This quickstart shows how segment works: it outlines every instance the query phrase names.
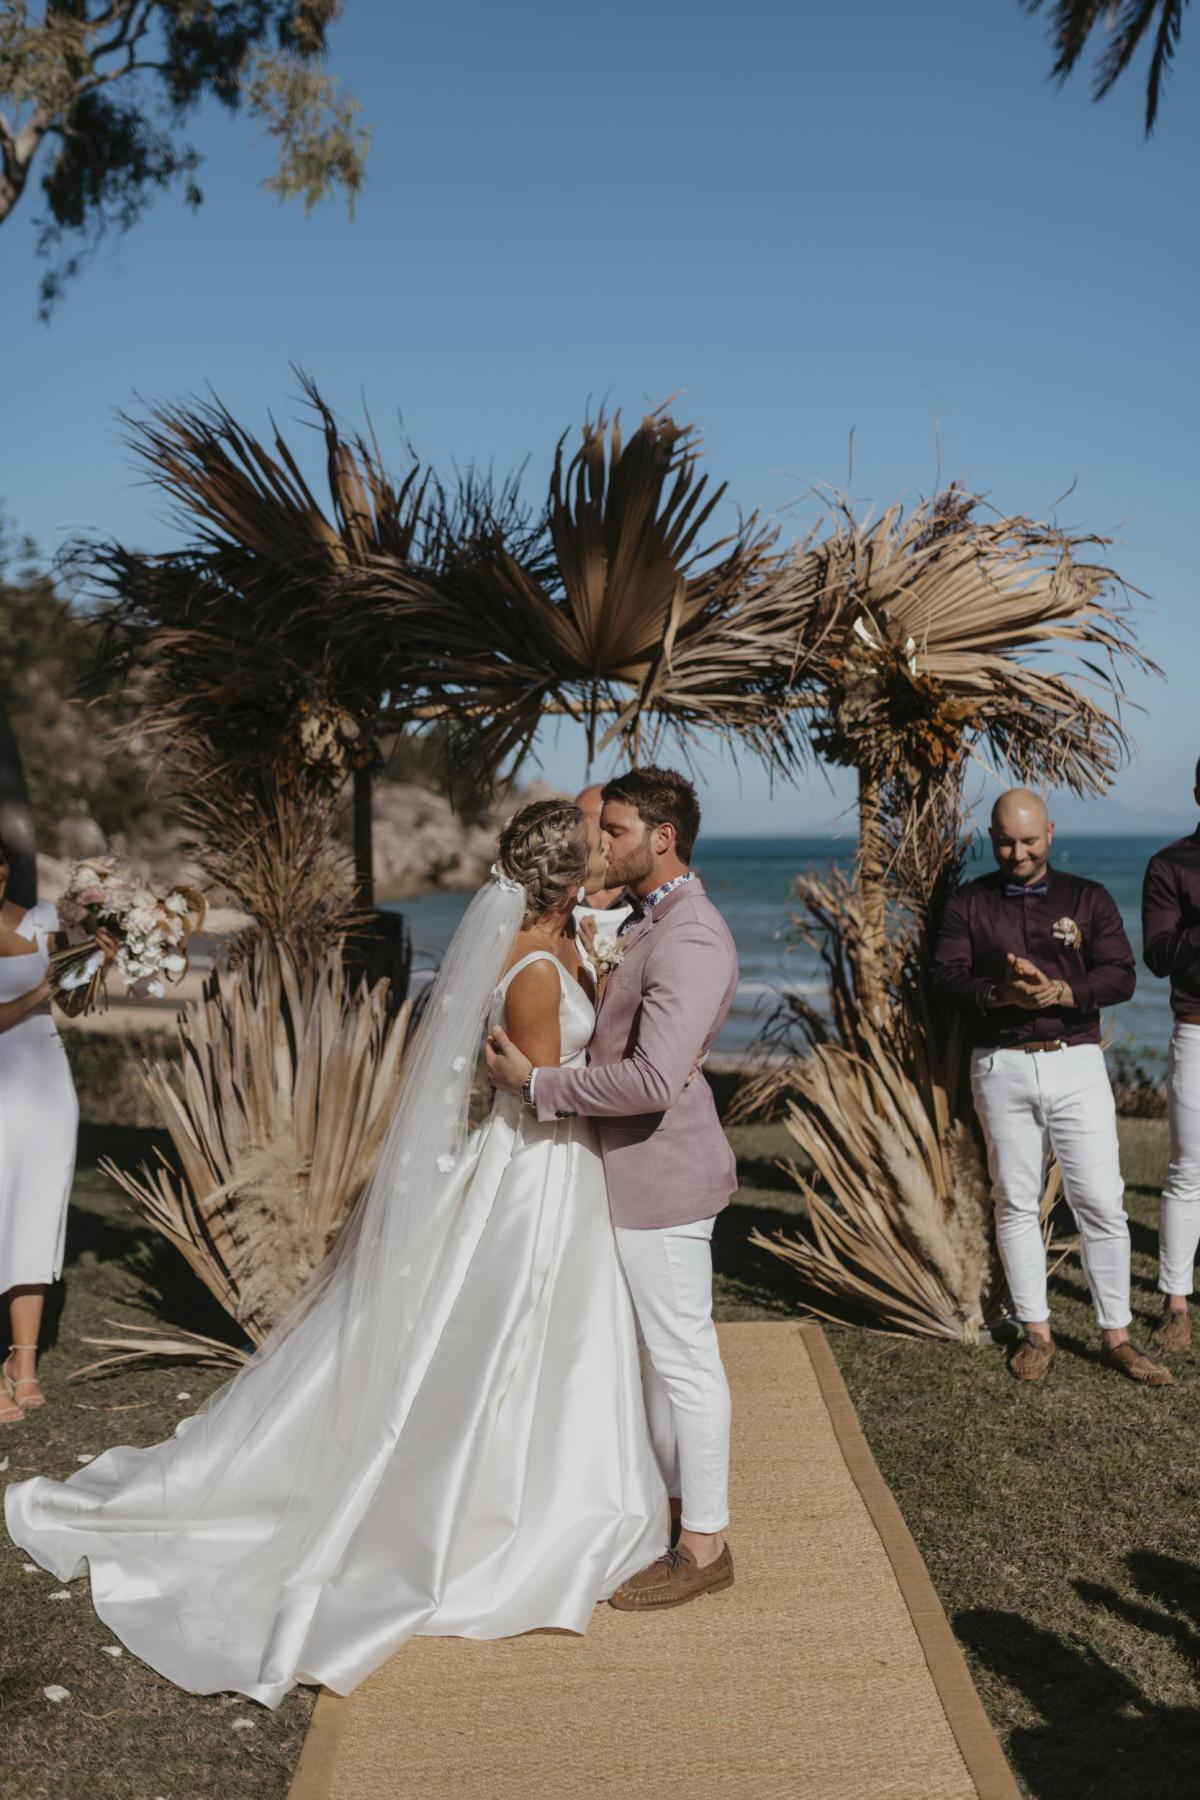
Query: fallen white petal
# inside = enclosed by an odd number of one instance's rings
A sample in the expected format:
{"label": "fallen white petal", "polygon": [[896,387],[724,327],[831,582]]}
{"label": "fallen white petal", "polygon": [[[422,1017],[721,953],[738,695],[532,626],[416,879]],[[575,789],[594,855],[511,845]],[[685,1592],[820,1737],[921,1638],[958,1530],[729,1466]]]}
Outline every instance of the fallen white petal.
{"label": "fallen white petal", "polygon": [[70,1600],[72,1597],[70,1591],[65,1588],[52,1593],[47,1597],[51,1600]]}
{"label": "fallen white petal", "polygon": [[255,1724],[253,1720],[243,1717],[239,1717],[232,1722],[232,1730],[250,1730],[255,1729]]}
{"label": "fallen white petal", "polygon": [[192,1398],[190,1391],[182,1391],[177,1393],[176,1398],[179,1400],[186,1400]]}
{"label": "fallen white petal", "polygon": [[24,1572],[31,1573],[36,1573],[40,1572],[40,1566],[34,1563],[25,1562],[22,1566]]}
{"label": "fallen white petal", "polygon": [[82,1453],[76,1455],[76,1461],[82,1464],[86,1464],[95,1459],[95,1453]]}
{"label": "fallen white petal", "polygon": [[116,1645],[106,1645],[101,1647],[102,1652],[114,1658],[122,1657],[123,1653],[123,1648]]}
{"label": "fallen white petal", "polygon": [[51,1702],[56,1704],[70,1697],[70,1691],[64,1686],[54,1684],[43,1688],[43,1695]]}
{"label": "fallen white petal", "polygon": [[6,1472],[9,1466],[9,1457],[5,1456],[0,1462],[0,1473]]}

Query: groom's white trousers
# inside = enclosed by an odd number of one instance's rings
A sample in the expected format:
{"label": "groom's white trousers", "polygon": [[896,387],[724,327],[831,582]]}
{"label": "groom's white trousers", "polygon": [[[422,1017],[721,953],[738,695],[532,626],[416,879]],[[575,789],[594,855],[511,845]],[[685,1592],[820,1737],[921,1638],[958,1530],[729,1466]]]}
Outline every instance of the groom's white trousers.
{"label": "groom's white trousers", "polygon": [[713,1321],[711,1239],[715,1221],[711,1218],[678,1227],[641,1229],[617,1228],[615,1233],[636,1316],[646,1406],[655,1453],[670,1494],[682,1499],[681,1525],[700,1533],[718,1533],[728,1525],[728,1472],[731,1416],[730,1397]]}
{"label": "groom's white trousers", "polygon": [[1120,1329],[1130,1324],[1130,1233],[1124,1208],[1114,1101],[1100,1045],[1088,1044],[1031,1054],[1018,1049],[975,1050],[971,1064],[973,1098],[987,1144],[998,1248],[1018,1320],[1039,1323],[1049,1318],[1046,1259],[1039,1214],[1049,1156],[1052,1150],[1061,1168],[1064,1194],[1080,1230],[1081,1260],[1101,1329]]}
{"label": "groom's white trousers", "polygon": [[1168,1100],[1171,1146],[1169,1174],[1161,1196],[1159,1290],[1167,1294],[1190,1296],[1193,1290],[1195,1261],[1200,1238],[1200,1024],[1175,1022],[1168,1059]]}

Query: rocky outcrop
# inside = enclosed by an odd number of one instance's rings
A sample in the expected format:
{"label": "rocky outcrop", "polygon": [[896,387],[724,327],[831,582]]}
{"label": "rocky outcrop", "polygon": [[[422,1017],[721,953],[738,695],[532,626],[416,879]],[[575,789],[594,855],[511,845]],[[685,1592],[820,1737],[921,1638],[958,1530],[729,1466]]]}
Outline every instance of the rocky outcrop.
{"label": "rocky outcrop", "polygon": [[[505,821],[524,804],[535,799],[566,796],[550,784],[538,782],[498,798],[483,822],[465,825],[442,795],[414,783],[379,783],[374,796],[374,858],[377,898],[382,901],[402,900],[435,890],[466,891],[481,885],[495,857],[497,837]],[[63,891],[72,862],[110,849],[125,850],[122,840],[106,846],[102,829],[90,818],[76,817],[59,826],[58,856],[38,856],[39,895],[55,902]],[[158,874],[207,886],[199,869],[178,852],[150,859],[134,854],[131,859],[154,879]],[[210,894],[210,899],[219,903],[220,894]]]}
{"label": "rocky outcrop", "polygon": [[461,891],[480,886],[496,856],[496,840],[505,820],[522,805],[539,798],[560,797],[560,790],[540,782],[498,800],[483,823],[465,826],[444,797],[415,784],[381,783],[374,796],[374,860],[377,897],[381,900],[401,900],[434,890]]}

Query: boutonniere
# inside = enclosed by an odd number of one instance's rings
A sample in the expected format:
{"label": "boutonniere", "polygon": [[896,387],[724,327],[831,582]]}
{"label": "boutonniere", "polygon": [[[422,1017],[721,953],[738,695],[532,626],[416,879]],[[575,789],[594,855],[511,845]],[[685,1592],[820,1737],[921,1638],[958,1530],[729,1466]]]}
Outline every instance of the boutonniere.
{"label": "boutonniere", "polygon": [[599,988],[602,993],[610,976],[623,960],[626,945],[615,937],[601,941],[597,941],[590,952],[591,960],[595,969]]}
{"label": "boutonniere", "polygon": [[1069,949],[1077,950],[1081,948],[1083,943],[1083,936],[1076,922],[1071,917],[1063,917],[1056,922],[1052,929],[1052,934],[1055,939]]}

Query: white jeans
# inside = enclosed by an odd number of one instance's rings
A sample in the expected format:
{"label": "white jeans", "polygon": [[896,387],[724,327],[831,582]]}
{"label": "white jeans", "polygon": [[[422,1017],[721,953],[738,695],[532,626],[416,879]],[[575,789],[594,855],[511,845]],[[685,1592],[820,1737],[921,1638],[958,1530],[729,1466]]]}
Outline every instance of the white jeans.
{"label": "white jeans", "polygon": [[1171,1148],[1168,1178],[1161,1197],[1159,1291],[1188,1297],[1193,1291],[1195,1261],[1200,1238],[1200,1024],[1175,1023],[1168,1057],[1168,1096]]}
{"label": "white jeans", "polygon": [[1048,1320],[1045,1252],[1039,1219],[1040,1201],[1051,1150],[1061,1166],[1064,1193],[1080,1231],[1082,1264],[1101,1329],[1120,1329],[1130,1324],[1130,1235],[1124,1208],[1114,1101],[1100,1045],[1082,1045],[1031,1054],[1015,1049],[973,1052],[971,1071],[975,1107],[987,1141],[998,1248],[1017,1316],[1023,1323]]}
{"label": "white jeans", "polygon": [[721,1532],[728,1523],[728,1473],[731,1411],[729,1389],[721,1360],[712,1311],[711,1238],[715,1221],[710,1219],[670,1228],[616,1229],[617,1248],[627,1277],[636,1316],[644,1392],[653,1446],[670,1494],[681,1499],[683,1528],[702,1533]]}

